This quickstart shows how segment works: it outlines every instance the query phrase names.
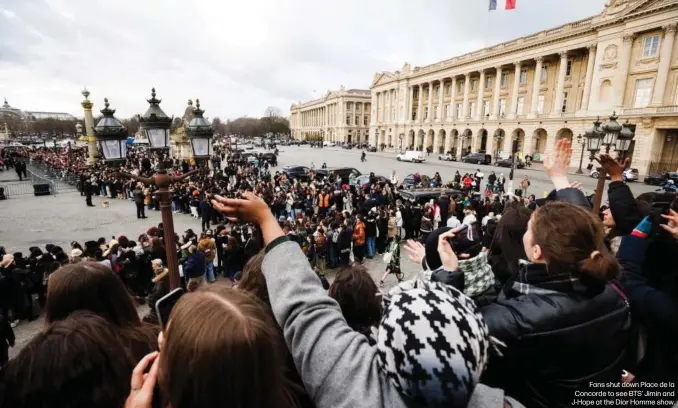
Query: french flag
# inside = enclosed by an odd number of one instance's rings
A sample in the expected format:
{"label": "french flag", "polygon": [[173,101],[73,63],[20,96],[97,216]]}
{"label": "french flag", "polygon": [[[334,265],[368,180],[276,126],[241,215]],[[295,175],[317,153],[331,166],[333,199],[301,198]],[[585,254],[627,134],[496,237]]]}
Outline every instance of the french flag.
{"label": "french flag", "polygon": [[[507,10],[511,10],[515,9],[516,5],[516,0],[505,0],[505,5],[504,9]],[[489,3],[489,10],[497,10],[497,0],[490,0]]]}

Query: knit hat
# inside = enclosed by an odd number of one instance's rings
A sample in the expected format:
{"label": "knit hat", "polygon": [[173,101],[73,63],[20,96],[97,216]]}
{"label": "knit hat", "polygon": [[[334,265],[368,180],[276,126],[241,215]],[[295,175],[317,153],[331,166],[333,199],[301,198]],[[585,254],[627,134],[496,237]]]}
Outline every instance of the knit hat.
{"label": "knit hat", "polygon": [[401,394],[421,406],[466,406],[487,363],[490,340],[487,327],[472,300],[451,286],[420,280],[413,280],[398,285],[383,300],[382,306],[383,314],[377,336],[377,360],[379,369]]}
{"label": "knit hat", "polygon": [[487,252],[482,252],[475,257],[467,260],[459,260],[459,269],[464,275],[464,294],[470,297],[478,296],[488,290],[494,283],[494,275],[487,259]]}

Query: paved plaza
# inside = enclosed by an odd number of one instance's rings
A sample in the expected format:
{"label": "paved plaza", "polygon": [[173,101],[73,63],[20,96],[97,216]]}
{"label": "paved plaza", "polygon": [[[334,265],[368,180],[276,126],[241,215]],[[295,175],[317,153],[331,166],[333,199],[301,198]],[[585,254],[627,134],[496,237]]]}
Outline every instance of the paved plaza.
{"label": "paved plaza", "polygon": [[[140,220],[136,218],[135,207],[131,201],[105,199],[94,196],[93,201],[96,207],[86,207],[85,198],[75,191],[51,196],[16,195],[0,203],[0,245],[4,245],[8,253],[22,251],[25,255],[30,245],[43,247],[50,242],[68,249],[72,240],[81,242],[122,235],[134,240],[149,228],[161,222],[160,211],[147,211],[148,219]],[[415,172],[432,176],[437,170],[445,180],[450,180],[458,169],[461,173],[475,171],[479,166],[459,163],[438,162],[437,157],[431,156],[423,164],[414,164],[396,161],[394,153],[369,153],[365,163],[360,163],[360,151],[335,148],[313,149],[306,147],[281,147],[278,168],[287,165],[314,165],[319,168],[325,161],[329,167],[345,166],[356,168],[362,172],[374,172],[379,175],[389,176],[394,169],[401,180],[408,174]],[[10,358],[43,326],[42,318],[32,322],[22,322],[15,330],[18,346],[10,350]],[[526,173],[532,182],[530,192],[540,196],[550,188],[547,176],[540,170],[517,170],[516,181]],[[180,234],[187,229],[200,230],[200,220],[177,213],[174,217],[175,231]],[[378,281],[386,266],[380,257],[366,261],[365,265],[373,278]],[[403,252],[401,260],[406,279],[414,277],[421,268],[410,262]],[[572,176],[570,180],[582,182],[587,192],[594,191],[596,180],[580,176]],[[0,184],[17,184],[19,179],[12,171],[0,173]],[[636,195],[648,191],[654,191],[655,187],[633,182],[630,186]],[[481,170],[487,175],[493,170],[508,175],[508,169],[500,169],[489,166],[480,166]],[[395,284],[395,278],[390,275],[385,286],[386,291]],[[104,199],[111,204],[107,209],[102,206]],[[332,279],[334,274],[331,270],[327,276]],[[145,313],[146,308],[140,308],[140,313]]]}

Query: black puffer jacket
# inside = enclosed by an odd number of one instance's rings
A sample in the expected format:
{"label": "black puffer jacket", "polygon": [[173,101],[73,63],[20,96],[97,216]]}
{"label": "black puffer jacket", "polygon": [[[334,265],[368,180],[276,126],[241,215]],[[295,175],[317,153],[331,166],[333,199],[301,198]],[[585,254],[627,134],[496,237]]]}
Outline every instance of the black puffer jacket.
{"label": "black puffer jacket", "polygon": [[587,286],[580,283],[558,283],[565,277],[549,275],[544,265],[526,265],[516,278],[509,281],[495,303],[482,307],[481,311],[486,321],[491,335],[505,343],[506,348],[502,349],[503,357],[493,356],[482,380],[483,384],[504,389],[506,393],[530,407],[570,407],[576,390],[587,390],[590,382],[618,382],[631,336],[631,319],[629,309],[624,299],[609,285]]}

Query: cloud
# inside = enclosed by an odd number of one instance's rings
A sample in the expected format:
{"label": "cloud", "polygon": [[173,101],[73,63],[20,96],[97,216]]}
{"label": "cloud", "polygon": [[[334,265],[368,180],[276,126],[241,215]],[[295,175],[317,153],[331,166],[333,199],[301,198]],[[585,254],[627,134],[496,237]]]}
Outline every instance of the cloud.
{"label": "cloud", "polygon": [[210,117],[234,118],[241,115],[260,116],[268,106],[276,106],[286,113],[291,103],[316,97],[327,89],[369,87],[374,72],[398,70],[406,62],[416,65],[429,64],[486,46],[599,13],[607,0],[573,0],[566,2],[519,0],[517,11],[488,13],[486,1],[448,0],[407,1],[403,0],[286,0],[205,0],[193,3],[176,0],[119,0],[112,2],[77,0],[4,0],[0,12],[0,89],[12,105],[27,110],[65,111],[80,116],[81,89],[87,85],[97,109],[102,107],[103,98],[108,97],[121,118],[145,111],[150,88],[155,86],[167,114],[181,115],[188,99],[199,98]]}

